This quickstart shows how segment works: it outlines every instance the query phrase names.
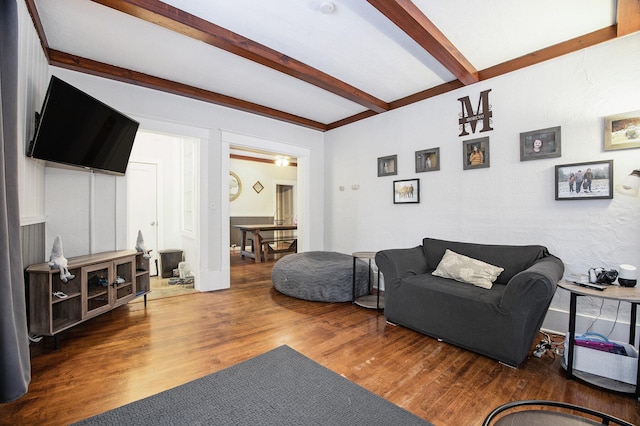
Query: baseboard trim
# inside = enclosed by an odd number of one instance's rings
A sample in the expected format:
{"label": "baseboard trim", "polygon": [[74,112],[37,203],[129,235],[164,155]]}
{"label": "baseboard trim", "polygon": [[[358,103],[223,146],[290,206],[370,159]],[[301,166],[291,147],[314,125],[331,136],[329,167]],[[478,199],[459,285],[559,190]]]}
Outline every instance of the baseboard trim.
{"label": "baseboard trim", "polygon": [[[599,318],[589,315],[585,315],[578,312],[576,316],[576,333],[582,333],[586,331],[591,327],[592,331],[608,336],[609,339],[624,342],[628,342],[630,325],[628,314],[622,312],[616,320],[605,318]],[[569,322],[569,312],[562,310],[549,308],[541,329],[550,334],[564,335],[568,332]],[[640,335],[640,324],[636,323],[636,343]]]}

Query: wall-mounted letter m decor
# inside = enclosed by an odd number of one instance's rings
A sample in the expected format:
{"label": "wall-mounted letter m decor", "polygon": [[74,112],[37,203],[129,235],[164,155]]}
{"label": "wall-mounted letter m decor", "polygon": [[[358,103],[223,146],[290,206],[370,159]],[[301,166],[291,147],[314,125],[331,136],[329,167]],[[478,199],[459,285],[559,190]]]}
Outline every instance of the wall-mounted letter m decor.
{"label": "wall-mounted letter m decor", "polygon": [[475,133],[478,121],[482,121],[482,127],[479,132],[484,132],[494,130],[491,126],[492,120],[492,108],[489,102],[489,93],[492,89],[481,91],[479,100],[477,105],[477,109],[474,111],[469,97],[468,96],[458,99],[461,104],[462,111],[459,115],[459,125],[461,132],[458,136],[464,136],[469,135],[467,128],[467,123],[471,129],[471,133]]}

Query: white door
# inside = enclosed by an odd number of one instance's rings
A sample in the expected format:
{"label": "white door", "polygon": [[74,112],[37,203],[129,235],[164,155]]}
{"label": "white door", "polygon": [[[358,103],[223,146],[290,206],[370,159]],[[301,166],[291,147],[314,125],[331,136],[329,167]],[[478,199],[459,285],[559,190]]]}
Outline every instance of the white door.
{"label": "white door", "polygon": [[127,194],[128,216],[128,227],[129,247],[135,248],[138,232],[140,230],[143,236],[146,248],[151,251],[152,256],[150,260],[151,275],[157,275],[158,243],[157,202],[157,164],[130,162],[127,169]]}
{"label": "white door", "polygon": [[[276,218],[275,216],[276,223],[281,224],[290,225],[294,224],[294,201],[293,197],[294,189],[293,185],[276,184]],[[278,231],[276,234],[277,237],[290,237],[297,233],[293,231]]]}
{"label": "white door", "polygon": [[280,223],[289,225],[294,223],[294,214],[293,185],[286,185],[276,184],[276,220]]}

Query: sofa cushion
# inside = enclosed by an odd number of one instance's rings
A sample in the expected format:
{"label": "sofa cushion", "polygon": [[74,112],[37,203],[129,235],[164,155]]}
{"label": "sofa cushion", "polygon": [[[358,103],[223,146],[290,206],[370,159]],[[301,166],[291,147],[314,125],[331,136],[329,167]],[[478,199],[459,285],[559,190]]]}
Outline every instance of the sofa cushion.
{"label": "sofa cushion", "polygon": [[527,269],[539,259],[549,255],[548,251],[545,247],[537,245],[523,246],[493,245],[457,242],[427,238],[423,238],[423,249],[427,264],[428,270],[434,270],[437,266],[448,249],[460,254],[500,267],[505,269],[495,282],[505,284],[516,274]]}
{"label": "sofa cushion", "polygon": [[460,282],[472,284],[481,288],[490,289],[496,279],[504,270],[504,268],[497,267],[473,258],[459,254],[447,249],[436,269],[432,273],[433,275],[445,278],[449,278]]}

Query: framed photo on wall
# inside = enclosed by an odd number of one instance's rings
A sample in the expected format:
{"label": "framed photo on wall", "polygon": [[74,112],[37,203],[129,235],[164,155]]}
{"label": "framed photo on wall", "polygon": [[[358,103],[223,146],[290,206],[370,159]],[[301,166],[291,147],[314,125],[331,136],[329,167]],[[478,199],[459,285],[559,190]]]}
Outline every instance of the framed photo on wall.
{"label": "framed photo on wall", "polygon": [[600,161],[568,164],[555,166],[555,200],[613,199],[613,160],[604,160]]}
{"label": "framed photo on wall", "polygon": [[604,138],[605,144],[604,151],[633,148],[640,148],[640,111],[634,111],[606,117],[605,118],[605,133]]}
{"label": "framed photo on wall", "polygon": [[521,133],[520,134],[520,161],[534,160],[548,158],[561,157],[561,126]]}
{"label": "framed photo on wall", "polygon": [[435,148],[427,149],[415,152],[415,169],[416,173],[440,170],[440,147]]}
{"label": "framed photo on wall", "polygon": [[397,175],[397,155],[390,155],[392,156],[380,157],[378,159],[377,167],[378,173],[378,177],[385,176],[393,175]]}
{"label": "framed photo on wall", "polygon": [[394,204],[419,203],[420,201],[420,196],[419,179],[407,179],[405,180],[397,180],[393,182],[393,200]]}
{"label": "framed photo on wall", "polygon": [[480,138],[466,141],[463,141],[463,169],[465,170],[469,169],[484,168],[490,167],[489,142],[489,137]]}

